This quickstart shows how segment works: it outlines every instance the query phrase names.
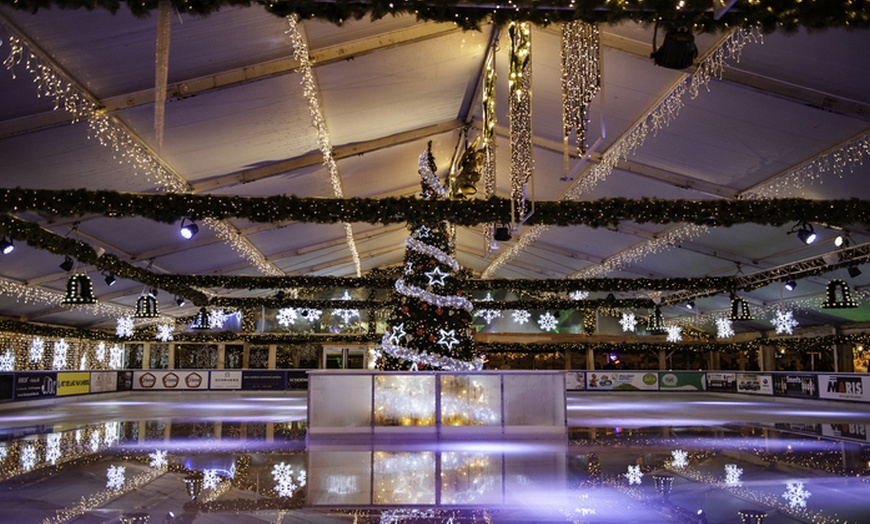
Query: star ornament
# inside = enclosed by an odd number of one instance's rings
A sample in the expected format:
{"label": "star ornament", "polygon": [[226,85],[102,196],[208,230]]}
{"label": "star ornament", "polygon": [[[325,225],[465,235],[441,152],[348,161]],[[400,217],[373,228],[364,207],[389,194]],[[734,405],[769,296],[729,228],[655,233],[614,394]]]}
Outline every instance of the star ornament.
{"label": "star ornament", "polygon": [[449,330],[439,329],[440,339],[436,342],[440,345],[446,346],[448,350],[452,350],[453,346],[459,344],[459,340],[455,337],[455,330]]}
{"label": "star ornament", "polygon": [[445,280],[450,274],[444,272],[438,267],[437,267],[431,271],[425,273],[425,275],[429,280],[429,285],[438,285],[445,286]]}
{"label": "star ornament", "polygon": [[404,329],[404,323],[400,323],[391,330],[389,338],[389,342],[394,345],[400,345],[401,341],[407,334]]}

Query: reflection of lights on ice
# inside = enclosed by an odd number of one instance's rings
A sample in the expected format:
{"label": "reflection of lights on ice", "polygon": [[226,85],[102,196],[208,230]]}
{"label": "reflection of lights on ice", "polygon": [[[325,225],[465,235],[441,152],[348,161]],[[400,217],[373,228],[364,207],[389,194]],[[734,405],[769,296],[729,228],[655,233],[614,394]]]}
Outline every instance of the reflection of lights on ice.
{"label": "reflection of lights on ice", "polygon": [[27,445],[21,450],[20,455],[20,459],[22,467],[25,471],[31,470],[35,465],[37,461],[37,456],[35,447],[31,445]]}
{"label": "reflection of lights on ice", "polygon": [[120,438],[120,423],[116,421],[114,422],[109,422],[104,425],[104,442],[106,446],[110,446],[119,442]]}
{"label": "reflection of lights on ice", "polygon": [[676,450],[672,451],[672,457],[671,466],[675,468],[685,468],[688,464],[688,452],[683,450]]}
{"label": "reflection of lights on ice", "polygon": [[357,477],[350,475],[330,475],[327,480],[326,490],[330,493],[342,495],[347,495],[358,491]]}
{"label": "reflection of lights on ice", "polygon": [[743,473],[743,469],[738,467],[736,464],[725,464],[725,482],[726,486],[731,487],[737,487],[741,485],[740,477],[741,477]]}
{"label": "reflection of lights on ice", "polygon": [[798,507],[805,508],[806,506],[806,501],[812,493],[804,489],[804,485],[802,482],[794,481],[789,481],[787,484],[786,492],[781,496],[788,501],[790,509]]}
{"label": "reflection of lights on ice", "polygon": [[122,489],[125,483],[125,466],[118,466],[110,465],[107,471],[107,479],[106,488],[118,490]]}
{"label": "reflection of lights on ice", "polygon": [[483,454],[452,452],[444,452],[441,457],[442,504],[466,504],[484,502],[484,496],[490,493],[500,493],[501,463],[494,464],[490,456]]}
{"label": "reflection of lights on ice", "polygon": [[168,465],[167,456],[167,452],[163,450],[157,450],[154,452],[149,454],[150,461],[149,465],[153,468],[159,469],[164,467]]}
{"label": "reflection of lights on ice", "polygon": [[101,441],[101,435],[99,429],[95,429],[91,434],[90,441],[90,445],[91,451],[95,452],[99,450],[100,445]]}
{"label": "reflection of lights on ice", "polygon": [[205,469],[203,472],[203,488],[206,489],[215,490],[220,482],[220,478],[216,469]]}
{"label": "reflection of lights on ice", "polygon": [[639,465],[634,466],[629,464],[627,471],[624,475],[628,480],[630,485],[641,484],[643,473],[642,473]]}
{"label": "reflection of lights on ice", "polygon": [[406,452],[374,452],[375,504],[434,504],[435,492],[435,454],[431,452],[410,453]]}
{"label": "reflection of lights on ice", "polygon": [[56,465],[58,459],[61,455],[60,445],[61,439],[61,433],[52,433],[47,436],[46,447],[46,460],[53,465]]}

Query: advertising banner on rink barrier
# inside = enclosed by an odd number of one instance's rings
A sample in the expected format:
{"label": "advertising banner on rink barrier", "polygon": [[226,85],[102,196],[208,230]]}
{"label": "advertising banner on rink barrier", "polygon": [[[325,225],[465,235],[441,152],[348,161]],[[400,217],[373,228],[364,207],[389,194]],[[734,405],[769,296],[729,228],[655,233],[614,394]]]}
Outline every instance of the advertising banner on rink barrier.
{"label": "advertising banner on rink barrier", "polygon": [[57,386],[57,372],[26,372],[15,374],[15,398],[16,400],[52,397],[56,396]]}
{"label": "advertising banner on rink barrier", "polygon": [[57,386],[56,395],[61,396],[85,394],[90,393],[90,382],[91,374],[87,371],[73,371],[71,372],[58,372],[57,379]]}
{"label": "advertising banner on rink barrier", "polygon": [[774,384],[774,393],[778,396],[786,396],[804,398],[814,398],[818,397],[818,391],[817,378],[815,375],[807,374],[780,373],[773,376]]}
{"label": "advertising banner on rink barrier", "polygon": [[566,372],[566,390],[585,390],[586,388],[585,383],[586,373],[581,371],[577,372]]}
{"label": "advertising banner on rink barrier", "polygon": [[602,391],[606,390],[619,391],[659,390],[658,376],[658,372],[624,372],[603,370],[601,371],[590,371],[586,373],[586,389],[590,391]]}
{"label": "advertising banner on rink barrier", "polygon": [[706,390],[706,374],[702,372],[660,372],[658,377],[659,381],[659,389],[664,390],[701,391]]}
{"label": "advertising banner on rink barrier", "polygon": [[118,373],[115,371],[92,371],[90,374],[90,393],[113,392],[118,390]]}
{"label": "advertising banner on rink barrier", "polygon": [[217,390],[237,390],[242,388],[242,371],[234,371],[214,370],[210,372],[210,389]]}
{"label": "advertising banner on rink barrier", "polygon": [[708,391],[725,392],[736,392],[737,388],[736,381],[736,373],[730,372],[706,372],[706,386]]}
{"label": "advertising banner on rink barrier", "polygon": [[133,375],[133,390],[185,390],[208,389],[208,371],[202,370],[152,370],[150,371],[135,371]]}
{"label": "advertising banner on rink barrier", "polygon": [[245,370],[242,376],[242,389],[247,390],[283,390],[287,389],[287,381],[285,372],[276,370]]}
{"label": "advertising banner on rink barrier", "polygon": [[743,393],[769,395],[773,395],[773,380],[772,375],[766,374],[759,374],[737,373],[736,379],[737,383],[737,393]]}
{"label": "advertising banner on rink barrier", "polygon": [[818,374],[819,397],[823,399],[846,400],[866,402],[870,402],[870,376],[855,374]]}

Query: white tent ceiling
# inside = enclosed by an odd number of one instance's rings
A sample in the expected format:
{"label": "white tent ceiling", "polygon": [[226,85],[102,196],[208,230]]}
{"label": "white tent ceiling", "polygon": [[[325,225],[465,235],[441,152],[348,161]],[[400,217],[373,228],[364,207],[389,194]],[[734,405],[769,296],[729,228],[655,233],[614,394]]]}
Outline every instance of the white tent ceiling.
{"label": "white tent ceiling", "polygon": [[[602,139],[589,161],[570,160],[575,180],[566,180],[562,153],[559,25],[532,29],[534,198],[559,201],[572,188],[582,187],[580,198],[732,199],[774,186],[775,196],[819,199],[868,198],[870,166],[843,157],[848,145],[866,147],[870,129],[870,32],[836,29],[771,33],[745,46],[739,57],[727,57],[723,76],[700,88],[697,96],[673,94],[697,69],[679,71],[655,66],[650,58],[652,28],[629,22],[601,28],[603,88],[592,103],[590,143]],[[336,196],[322,159],[285,20],[257,8],[227,8],[208,16],[172,15],[164,144],[155,143],[154,116],[156,17],[136,18],[128,12],[44,9],[33,15],[1,6],[0,17],[4,57],[11,51],[9,36],[15,36],[101,106],[194,194]],[[510,194],[507,98],[507,33],[487,24],[477,32],[403,16],[347,22],[341,27],[316,19],[303,22],[321,105],[345,197],[413,196],[418,189],[417,158],[430,141],[442,177],[463,142],[463,128],[476,137],[481,123],[480,85],[489,48],[497,49],[497,196]],[[680,223],[664,226],[626,222],[612,228],[549,227],[533,242],[522,241],[529,229],[521,226],[510,241],[488,256],[481,227],[458,229],[457,258],[463,266],[493,278],[638,277],[657,278],[750,275],[837,251],[832,242],[838,231],[814,224],[821,240],[806,247],[784,228],[750,224],[701,229],[689,235]],[[87,124],[52,106],[22,62],[0,71],[0,152],[3,187],[155,192],[161,184],[128,162],[129,157],[100,143]],[[121,220],[95,216],[56,218],[44,213],[18,214],[60,235],[72,235],[140,267],[171,274],[263,274],[251,262],[208,227],[187,243],[177,235],[177,226],[138,218]],[[265,224],[228,220],[267,265],[288,275],[355,276],[356,270],[343,226],[300,223]],[[25,320],[86,327],[115,325],[113,314],[57,307],[39,299],[21,300],[21,288],[62,293],[67,279],[58,255],[19,243],[13,254],[0,259],[0,315]],[[804,326],[870,321],[870,309],[819,309],[828,278],[844,278],[859,296],[866,295],[869,269],[854,279],[843,269],[801,280],[793,293],[784,292],[778,280],[743,295],[755,309],[784,303]],[[402,226],[352,225],[362,271],[401,264],[407,232]],[[592,183],[591,174],[600,158],[617,147],[665,101],[676,102],[659,131],[647,133],[612,172]],[[123,279],[109,289],[94,267],[88,267],[101,303],[132,308],[143,284]],[[699,308],[690,314],[680,303],[664,308],[665,317],[723,313],[729,306],[724,294],[697,299]],[[713,52],[727,34],[696,34],[701,60]],[[867,227],[850,225],[853,246],[870,242]],[[162,295],[161,310],[170,315],[191,314],[191,308],[178,308]],[[768,330],[771,322],[761,315],[741,329]],[[652,296],[642,291],[617,293],[618,298]],[[526,247],[508,258],[508,248],[519,242]],[[671,231],[672,245],[654,246]]]}

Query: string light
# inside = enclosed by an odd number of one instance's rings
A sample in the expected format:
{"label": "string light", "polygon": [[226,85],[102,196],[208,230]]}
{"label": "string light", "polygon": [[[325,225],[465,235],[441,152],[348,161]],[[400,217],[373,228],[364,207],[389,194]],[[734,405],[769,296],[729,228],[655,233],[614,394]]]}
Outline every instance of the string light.
{"label": "string light", "polygon": [[601,83],[600,54],[600,34],[597,26],[578,20],[562,23],[561,48],[561,70],[564,154],[566,174],[568,167],[570,134],[574,131],[577,141],[577,150],[580,155],[586,154],[587,146],[588,108],[593,98],[600,89]]}
{"label": "string light", "polygon": [[510,71],[509,84],[510,154],[511,197],[515,211],[515,219],[524,219],[530,211],[527,200],[528,185],[533,175],[532,113],[531,100],[531,24],[512,22],[509,27],[510,43]]}
{"label": "string light", "polygon": [[[293,48],[293,55],[300,65],[299,70],[302,75],[303,94],[308,101],[311,120],[318,137],[318,142],[323,158],[323,162],[329,173],[334,195],[338,198],[345,198],[338,168],[334,158],[331,140],[318,96],[319,89],[314,75],[307,42],[296,14],[292,14],[286,18],[289,28],[287,32]],[[344,223],[347,243],[356,269],[356,275],[360,276],[362,272],[360,256],[354,238],[351,223]]]}

